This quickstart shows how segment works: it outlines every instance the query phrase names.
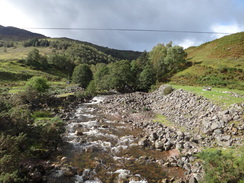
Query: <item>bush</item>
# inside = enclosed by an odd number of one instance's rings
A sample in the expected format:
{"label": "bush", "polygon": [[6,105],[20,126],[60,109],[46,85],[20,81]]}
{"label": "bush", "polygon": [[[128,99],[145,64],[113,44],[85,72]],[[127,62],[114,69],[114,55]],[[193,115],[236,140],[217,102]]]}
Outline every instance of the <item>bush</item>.
{"label": "bush", "polygon": [[167,95],[171,93],[173,91],[173,87],[169,85],[165,85],[163,91],[163,95]]}
{"label": "bush", "polygon": [[26,84],[26,88],[28,89],[30,88],[34,89],[39,92],[46,92],[49,87],[51,87],[47,84],[47,80],[43,77],[35,76],[31,78],[31,80],[30,78]]}
{"label": "bush", "polygon": [[84,93],[85,96],[90,97],[91,96],[92,97],[96,95],[97,93],[96,89],[95,82],[93,79],[89,84]]}
{"label": "bush", "polygon": [[44,123],[40,124],[41,130],[40,138],[41,146],[47,148],[48,150],[55,151],[60,143],[62,142],[61,134],[65,132],[64,122],[60,119],[61,118],[56,117],[54,118],[53,118]]}
{"label": "bush", "polygon": [[51,117],[51,115],[49,111],[35,111],[32,115],[33,118],[38,118]]}
{"label": "bush", "polygon": [[200,153],[199,156],[203,161],[204,159],[204,172],[205,170],[204,182],[209,183],[237,183],[243,180],[244,172],[244,157],[243,148],[241,148],[239,153],[235,156],[234,151],[229,150],[225,151],[217,149],[209,149]]}

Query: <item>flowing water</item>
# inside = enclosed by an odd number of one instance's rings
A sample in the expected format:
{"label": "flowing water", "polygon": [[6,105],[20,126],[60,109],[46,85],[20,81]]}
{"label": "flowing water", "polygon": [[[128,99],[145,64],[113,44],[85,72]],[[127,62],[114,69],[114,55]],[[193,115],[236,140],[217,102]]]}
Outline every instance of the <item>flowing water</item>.
{"label": "flowing water", "polygon": [[[49,182],[54,182],[97,183],[106,182],[104,183],[122,182],[137,183],[158,182],[167,177],[173,177],[177,178],[182,177],[183,173],[181,169],[174,167],[167,167],[162,165],[167,157],[167,153],[148,149],[144,149],[137,144],[141,134],[143,134],[142,129],[135,128],[130,124],[116,120],[106,119],[97,105],[104,97],[96,97],[89,103],[85,103],[79,106],[76,111],[73,119],[67,122],[66,131],[64,138],[65,145],[62,151],[62,157],[65,159],[66,169],[61,168],[53,173]],[[69,177],[67,174],[69,168],[73,173]],[[66,170],[66,177],[64,175]]]}

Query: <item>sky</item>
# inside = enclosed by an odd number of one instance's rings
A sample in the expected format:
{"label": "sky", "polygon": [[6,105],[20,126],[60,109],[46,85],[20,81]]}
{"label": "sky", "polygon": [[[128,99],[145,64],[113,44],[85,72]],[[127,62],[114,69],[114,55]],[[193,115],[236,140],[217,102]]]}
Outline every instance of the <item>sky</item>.
{"label": "sky", "polygon": [[[229,34],[244,31],[244,0],[0,0],[0,25],[5,26],[12,26],[43,34],[49,37],[66,37],[117,49],[141,51],[149,51],[158,44],[166,44],[171,41],[175,45],[179,45],[185,48],[192,46],[197,46],[201,44],[221,37],[228,34],[195,33],[183,32],[178,31],[207,32],[230,33]],[[43,29],[32,29],[34,28],[74,28],[97,29],[132,29],[155,30],[168,30],[173,32],[135,31],[101,30],[77,30]]]}

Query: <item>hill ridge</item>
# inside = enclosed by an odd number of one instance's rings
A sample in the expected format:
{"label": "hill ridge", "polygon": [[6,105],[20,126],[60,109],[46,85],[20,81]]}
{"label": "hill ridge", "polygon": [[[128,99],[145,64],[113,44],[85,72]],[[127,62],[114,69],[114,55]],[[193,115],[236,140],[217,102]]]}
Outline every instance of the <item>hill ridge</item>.
{"label": "hill ridge", "polygon": [[0,26],[0,40],[9,41],[21,41],[29,39],[38,38],[49,38],[44,35],[36,33],[31,32],[24,29],[22,29],[10,26],[5,27],[1,25]]}

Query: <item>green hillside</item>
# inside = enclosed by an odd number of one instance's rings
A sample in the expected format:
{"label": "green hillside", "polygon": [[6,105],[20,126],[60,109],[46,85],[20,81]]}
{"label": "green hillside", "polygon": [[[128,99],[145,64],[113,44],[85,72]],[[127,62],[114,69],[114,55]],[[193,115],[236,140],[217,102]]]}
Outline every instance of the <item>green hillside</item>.
{"label": "green hillside", "polygon": [[[63,78],[67,78],[71,75],[70,70],[72,70],[76,65],[84,63],[89,64],[105,63],[106,64],[120,60],[126,59],[130,60],[138,58],[141,53],[132,51],[112,49],[100,46],[85,42],[70,39],[66,38],[46,38],[38,39],[36,38],[32,39],[32,33],[30,33],[30,37],[28,37],[28,31],[25,32],[27,36],[25,40],[21,41],[15,41],[15,38],[22,33],[23,30],[15,28],[17,32],[12,41],[8,36],[3,36],[4,38],[3,40],[0,36],[0,84],[3,83],[24,80],[36,75],[40,76],[41,75],[46,77],[52,80],[59,80]],[[37,49],[42,57],[48,62],[49,66],[42,68],[35,67],[31,65],[26,64],[26,59],[28,55],[33,49]],[[50,60],[55,57],[59,60],[63,60],[58,63],[54,63]],[[0,34],[4,34],[0,28]]]}
{"label": "green hillside", "polygon": [[185,50],[188,54],[187,59],[190,66],[186,69],[178,73],[172,77],[172,82],[179,84],[192,85],[204,85],[233,88],[244,89],[244,32],[240,32],[235,34],[229,35],[201,45],[197,47],[191,47]]}
{"label": "green hillside", "polygon": [[214,68],[231,67],[244,69],[244,32],[240,32],[235,34],[229,35],[201,45],[197,47],[192,47],[186,50],[188,54],[188,60],[193,62],[194,63],[201,63],[204,65],[214,67]]}

